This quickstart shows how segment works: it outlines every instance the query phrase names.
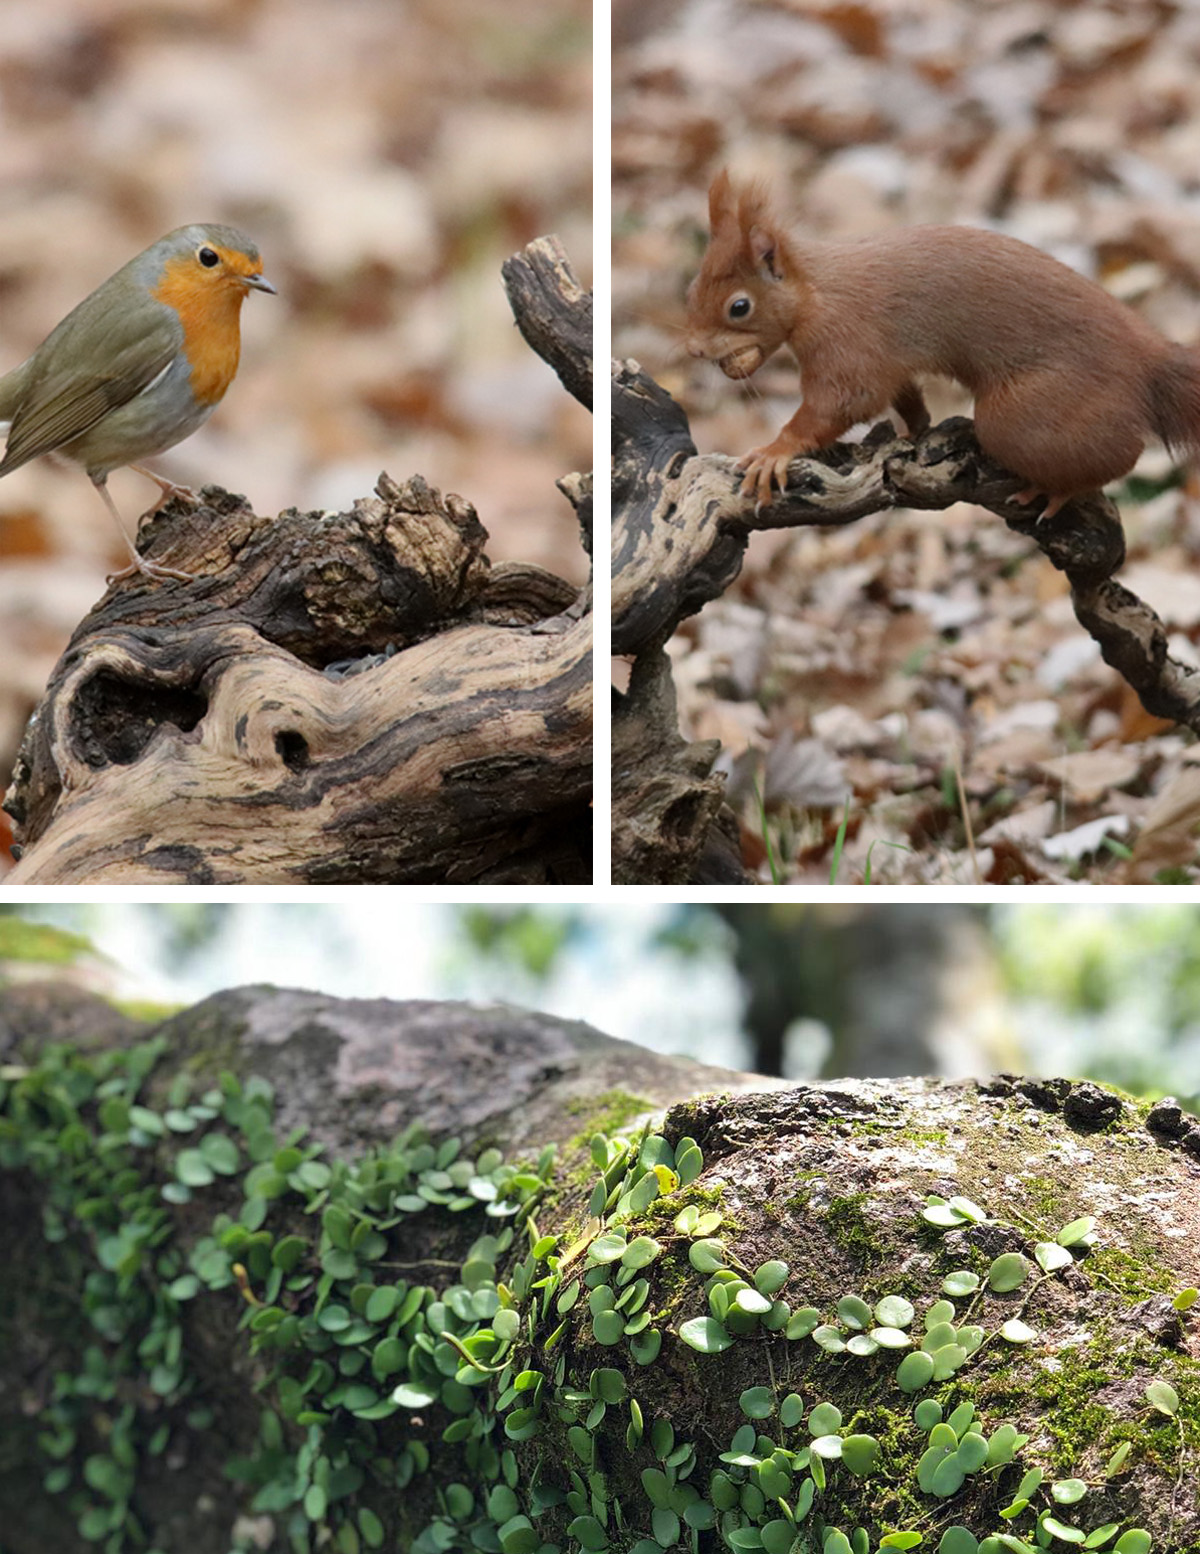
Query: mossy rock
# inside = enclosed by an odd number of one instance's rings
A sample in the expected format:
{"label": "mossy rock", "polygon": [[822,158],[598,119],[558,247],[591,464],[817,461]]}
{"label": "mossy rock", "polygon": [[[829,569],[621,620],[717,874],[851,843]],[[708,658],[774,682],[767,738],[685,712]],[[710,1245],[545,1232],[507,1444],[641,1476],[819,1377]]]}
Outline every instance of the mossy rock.
{"label": "mossy rock", "polygon": [[[824,1542],[823,1528],[864,1529],[872,1551],[888,1528],[920,1527],[928,1549],[952,1526],[1032,1537],[1032,1516],[998,1519],[1030,1468],[1047,1475],[1034,1510],[1051,1511],[1050,1480],[1085,1480],[1085,1501],[1060,1508],[1060,1520],[1146,1527],[1161,1554],[1200,1544],[1193,1484],[1200,1447],[1196,1316],[1172,1302],[1195,1278],[1200,1166],[1177,1137],[1151,1132],[1138,1102],[1067,1082],[864,1082],[768,1089],[518,1010],[340,1001],[266,988],[212,998],[154,1028],[157,1060],[125,1059],[146,1031],[96,1015],[103,1037],[83,1052],[77,1003],[64,1029],[74,1057],[54,1053],[51,1016],[9,1041],[0,1093],[0,1217],[12,1249],[0,1301],[0,1490],[5,1554],[107,1545],[80,1533],[80,1482],[96,1496],[126,1494],[147,1548],[215,1554],[237,1548],[358,1550],[381,1545],[409,1554],[459,1550],[630,1550],[782,1548],[804,1482],[819,1472],[825,1483],[790,1537],[797,1554]],[[849,1320],[882,1307],[914,1335],[955,1268],[981,1280],[950,1323],[978,1327],[983,1341],[946,1379],[909,1394],[896,1385],[903,1350],[826,1348],[809,1330],[789,1339],[780,1314],[815,1308],[829,1345],[864,1336]],[[168,1354],[120,1341],[102,1302],[130,1249],[107,1218],[105,1176],[87,1165],[98,1149],[130,1222],[156,1225],[155,1255],[128,1294],[149,1303]],[[913,1405],[934,1400],[970,1434],[1027,1436],[1012,1461],[970,1470],[951,1494],[923,1493],[917,1471],[930,1439]],[[115,1394],[91,1404],[76,1442],[47,1430],[59,1375],[79,1373],[88,1341],[122,1362]],[[137,1455],[134,1489],[94,1462],[131,1407],[146,1441],[169,1423],[169,1449]],[[1083,1215],[1096,1217],[1096,1242],[1040,1280],[1032,1248]],[[306,1412],[290,1390],[323,1355],[345,1368],[317,1390],[332,1403]],[[928,1197],[971,1200],[987,1214],[940,1230],[922,1216]],[[213,1163],[212,1180],[164,1201],[186,1148]],[[988,1290],[988,1269],[1019,1251],[1035,1271],[1015,1290]],[[404,1407],[372,1418],[362,1369],[403,1389]],[[703,1353],[679,1335],[706,1316],[727,1338]],[[807,1418],[820,1402],[831,1457],[817,1470]],[[1169,1380],[1181,1402],[1172,1416],[1149,1407],[1146,1386]],[[387,1213],[377,1208],[379,1171],[407,1172]],[[23,991],[0,1000],[0,1027],[20,1033]],[[1018,1313],[1034,1338],[1008,1344],[998,1329]],[[627,1144],[616,1131],[651,1106],[660,1110]],[[35,1093],[43,1065],[72,1105]],[[406,1297],[378,1294],[387,1286],[423,1292],[395,1335]],[[294,1355],[264,1339],[277,1325],[298,1340]],[[295,1183],[262,1200],[263,1172]]]}

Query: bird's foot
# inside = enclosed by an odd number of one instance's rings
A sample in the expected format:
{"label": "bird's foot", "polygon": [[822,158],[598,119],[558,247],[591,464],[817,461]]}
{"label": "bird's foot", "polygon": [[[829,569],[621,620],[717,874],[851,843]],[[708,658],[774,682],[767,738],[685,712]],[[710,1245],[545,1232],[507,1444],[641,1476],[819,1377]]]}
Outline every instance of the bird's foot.
{"label": "bird's foot", "polygon": [[199,496],[192,488],[171,481],[141,465],[131,465],[130,468],[141,474],[158,486],[161,493],[158,500],[139,518],[139,524],[155,514],[170,501],[176,498],[196,506],[200,500]]}
{"label": "bird's foot", "polygon": [[141,575],[159,580],[174,580],[184,582],[195,580],[198,575],[150,561],[140,555],[136,555],[130,564],[123,569],[107,575],[106,581],[110,586],[118,582],[136,575]]}

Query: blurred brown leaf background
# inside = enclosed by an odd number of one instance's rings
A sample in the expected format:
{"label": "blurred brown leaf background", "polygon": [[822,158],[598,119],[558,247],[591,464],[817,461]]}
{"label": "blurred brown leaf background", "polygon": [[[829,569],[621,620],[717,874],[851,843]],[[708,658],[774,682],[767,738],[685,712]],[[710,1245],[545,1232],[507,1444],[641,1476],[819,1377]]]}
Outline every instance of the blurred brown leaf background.
{"label": "blurred brown leaf background", "polygon": [[[18,364],[77,302],[133,255],[172,227],[198,220],[234,223],[256,240],[278,297],[251,296],[244,309],[240,375],[207,426],[156,462],[163,474],[197,487],[210,481],[247,495],[257,510],[342,508],[370,493],[381,469],[400,479],[414,473],[473,502],[491,536],[490,556],[539,563],[576,582],[587,576],[574,516],[554,479],[591,465],[592,423],[516,333],[501,283],[501,261],[538,234],[559,234],[584,285],[591,285],[591,0],[150,0],[5,0],[0,5],[0,372]],[[7,777],[22,729],[72,628],[104,590],[104,573],[122,558],[110,521],[84,475],[39,460],[0,481],[0,766]],[[109,485],[129,525],[157,494],[141,477],[118,470]]]}
{"label": "blurred brown leaf background", "polygon": [[[784,352],[743,386],[682,353],[683,293],[704,249],[707,183],[720,167],[765,177],[806,234],[842,239],[918,222],[985,224],[1039,246],[1101,281],[1174,340],[1200,341],[1200,7],[1179,0],[614,0],[614,354],[635,357],[685,404],[700,451],[739,454],[774,435],[800,401],[796,367]],[[755,536],[740,580],[672,642],[685,733],[722,739],[749,866],[770,879],[769,840],[781,878],[828,882],[837,827],[848,800],[850,823],[837,883],[983,883],[1197,879],[1194,740],[1150,718],[1075,622],[1063,580],[1032,547],[987,513],[962,504],[945,513],[889,513],[840,530]],[[1119,497],[1130,550],[1122,579],[1161,613],[1175,657],[1200,664],[1200,508],[1194,476],[1180,480],[1163,450],[1151,448]],[[929,397],[934,417],[968,411],[969,402],[943,383]],[[1153,870],[1126,856],[1154,828]],[[1176,818],[1169,858],[1163,855],[1159,802]],[[760,815],[754,780],[766,794],[767,822]]]}

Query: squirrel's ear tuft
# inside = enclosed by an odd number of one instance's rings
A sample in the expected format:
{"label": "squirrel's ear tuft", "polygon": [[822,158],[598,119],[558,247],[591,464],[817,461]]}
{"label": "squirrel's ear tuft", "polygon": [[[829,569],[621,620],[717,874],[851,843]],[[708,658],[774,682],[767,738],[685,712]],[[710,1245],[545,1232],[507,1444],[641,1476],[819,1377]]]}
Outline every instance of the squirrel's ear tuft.
{"label": "squirrel's ear tuft", "polygon": [[747,242],[755,267],[777,281],[782,278],[777,234],[772,228],[756,225],[749,230]]}
{"label": "squirrel's ear tuft", "polygon": [[764,181],[757,179],[748,183],[738,192],[737,201],[738,222],[743,232],[749,235],[753,228],[760,227],[770,230],[776,229],[778,223],[774,213],[767,185]]}
{"label": "squirrel's ear tuft", "polygon": [[708,197],[710,230],[715,232],[718,227],[736,216],[736,200],[727,168],[723,168],[715,177],[710,185]]}

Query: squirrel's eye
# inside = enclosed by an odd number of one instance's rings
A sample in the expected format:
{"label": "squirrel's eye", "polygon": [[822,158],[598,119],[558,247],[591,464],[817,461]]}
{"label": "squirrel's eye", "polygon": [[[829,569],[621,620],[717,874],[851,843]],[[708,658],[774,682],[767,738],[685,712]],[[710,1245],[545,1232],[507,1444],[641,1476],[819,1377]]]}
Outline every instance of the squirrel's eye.
{"label": "squirrel's eye", "polygon": [[199,250],[197,256],[201,264],[210,269],[219,263],[219,256],[216,251],[209,247],[205,246]]}
{"label": "squirrel's eye", "polygon": [[744,294],[739,294],[730,301],[727,307],[727,316],[730,321],[740,321],[749,317],[753,308],[753,304],[750,298]]}

